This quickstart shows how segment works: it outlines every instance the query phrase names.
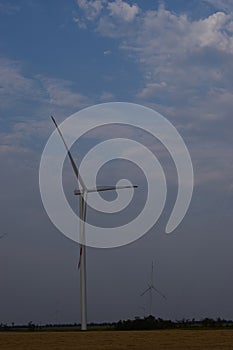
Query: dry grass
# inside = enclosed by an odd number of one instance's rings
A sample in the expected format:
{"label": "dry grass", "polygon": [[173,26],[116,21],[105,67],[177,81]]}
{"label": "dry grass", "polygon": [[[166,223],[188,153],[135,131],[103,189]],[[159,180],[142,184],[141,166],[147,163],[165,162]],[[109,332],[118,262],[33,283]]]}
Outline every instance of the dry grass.
{"label": "dry grass", "polygon": [[203,330],[198,331],[194,330],[167,330],[157,331],[124,331],[120,332],[114,331],[90,331],[85,333],[79,332],[50,332],[20,333],[12,332],[0,333],[0,350],[9,350],[13,349],[22,350],[73,350],[77,349],[84,350],[127,350],[131,349],[148,350],[191,350],[198,349],[202,350],[217,349],[233,349],[233,330],[211,330],[207,331]]}

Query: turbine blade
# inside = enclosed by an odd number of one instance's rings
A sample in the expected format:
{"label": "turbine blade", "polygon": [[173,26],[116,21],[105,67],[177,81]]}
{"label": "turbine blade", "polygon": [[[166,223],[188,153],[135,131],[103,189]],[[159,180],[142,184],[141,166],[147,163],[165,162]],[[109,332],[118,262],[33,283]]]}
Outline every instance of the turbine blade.
{"label": "turbine blade", "polygon": [[81,264],[82,250],[83,248],[81,244],[80,247],[80,252],[78,265],[78,269],[80,269]]}
{"label": "turbine blade", "polygon": [[162,297],[167,300],[167,297],[163,294],[157,289],[153,286],[151,288],[155,290],[153,291],[155,291]]}
{"label": "turbine blade", "polygon": [[82,219],[84,223],[85,226],[86,219],[87,207],[86,209],[87,204],[86,200],[87,202],[87,195],[86,191],[83,195],[83,199],[84,203],[83,208],[83,215]]}
{"label": "turbine blade", "polygon": [[79,211],[80,219],[80,243],[81,245],[85,245],[85,230],[86,212],[86,205],[87,193],[85,192],[83,193],[81,193],[80,200],[80,213]]}
{"label": "turbine blade", "polygon": [[80,269],[82,262],[82,256],[84,252],[85,254],[85,228],[86,214],[87,210],[86,205],[87,193],[85,192],[81,194],[80,201],[80,240],[80,252],[79,256],[78,269]]}
{"label": "turbine blade", "polygon": [[148,288],[141,294],[139,295],[142,296],[146,293],[152,288],[150,287]]}
{"label": "turbine blade", "polygon": [[83,180],[82,179],[80,175],[77,167],[71,154],[70,150],[69,150],[64,138],[57,124],[55,119],[52,115],[51,118],[56,127],[57,130],[60,136],[67,151],[68,156],[70,160],[71,164],[77,179],[80,183],[83,189],[86,189],[86,187]]}
{"label": "turbine blade", "polygon": [[98,186],[95,188],[89,190],[88,188],[87,192],[94,192],[107,191],[112,190],[123,189],[132,188],[136,188],[139,186],[133,185],[127,185],[123,186]]}

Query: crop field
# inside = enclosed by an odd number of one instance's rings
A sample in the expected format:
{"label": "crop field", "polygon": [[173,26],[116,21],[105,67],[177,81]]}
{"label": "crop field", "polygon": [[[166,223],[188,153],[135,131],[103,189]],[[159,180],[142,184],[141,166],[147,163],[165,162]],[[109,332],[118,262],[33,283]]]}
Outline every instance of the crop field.
{"label": "crop field", "polygon": [[233,349],[233,330],[161,330],[154,331],[101,331],[75,332],[4,332],[0,333],[0,350],[7,350],[15,349],[20,350],[45,350],[49,349],[56,350],[72,350],[76,349],[85,350],[126,350],[130,349],[151,350],[151,349],[162,350],[166,349],[173,350],[187,350],[198,349],[202,350],[217,349]]}

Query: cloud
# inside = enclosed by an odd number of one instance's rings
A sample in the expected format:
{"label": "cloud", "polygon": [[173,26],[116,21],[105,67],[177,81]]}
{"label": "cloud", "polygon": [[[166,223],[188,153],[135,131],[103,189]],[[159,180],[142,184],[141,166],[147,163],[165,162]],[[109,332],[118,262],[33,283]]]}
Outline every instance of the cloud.
{"label": "cloud", "polygon": [[126,22],[132,22],[137,14],[139,13],[139,7],[135,4],[131,5],[126,2],[122,0],[116,0],[111,2],[106,0],[77,0],[77,4],[80,10],[82,10],[85,17],[88,21],[93,21],[105,12],[108,15]]}
{"label": "cloud", "polygon": [[87,24],[86,26],[85,20],[82,19],[76,16],[72,18],[74,19],[73,20],[77,25],[78,23],[79,28],[83,29],[87,29]]}
{"label": "cloud", "polygon": [[[118,19],[103,11],[96,20],[92,22],[92,28],[104,37],[110,37],[118,43],[119,50],[130,60],[135,62],[138,70],[135,74],[140,77],[140,84],[134,90],[135,95],[130,96],[131,102],[141,103],[160,112],[174,124],[184,138],[194,163],[195,181],[197,187],[201,186],[224,191],[232,180],[232,167],[228,167],[232,145],[232,138],[231,131],[233,127],[232,113],[233,103],[233,13],[215,12],[207,16],[197,19],[193,19],[183,13],[182,14],[171,12],[161,5],[157,10],[140,10],[132,22],[128,22]],[[129,74],[129,81],[133,78]]]}
{"label": "cloud", "polygon": [[150,83],[146,84],[146,87],[142,89],[142,91],[138,93],[138,97],[143,98],[149,98],[156,95],[156,93],[160,90],[164,90],[167,86],[168,85],[164,82],[160,82],[162,83]]}
{"label": "cloud", "polygon": [[86,19],[90,21],[94,20],[101,12],[103,9],[104,4],[107,3],[107,0],[77,0],[77,3],[80,9],[84,12],[85,16]]}
{"label": "cloud", "polygon": [[129,25],[136,19],[140,11],[139,7],[135,4],[131,5],[126,2],[122,0],[109,1],[103,0],[95,0],[90,1],[86,0],[77,0],[77,4],[79,9],[78,15],[74,17],[74,21],[78,23],[79,27],[83,29],[87,29],[90,24],[96,26],[96,31],[104,35],[111,37],[116,37],[120,36],[124,33],[129,29]]}
{"label": "cloud", "polygon": [[[96,22],[96,30],[104,36],[115,38],[119,41],[119,48],[138,64],[138,68],[144,76],[144,85],[136,96],[147,101],[155,99],[161,103],[177,106],[182,105],[184,109],[186,104],[197,106],[205,95],[207,102],[215,104],[211,99],[214,86],[217,90],[219,95],[225,93],[225,89],[233,89],[231,72],[233,67],[232,61],[233,47],[233,15],[220,12],[215,13],[205,18],[193,20],[184,14],[175,14],[161,6],[155,11],[144,11],[140,10],[138,15],[133,23],[127,23],[127,27],[118,25],[104,15]],[[218,117],[216,113],[211,110],[212,118]],[[207,116],[203,114],[204,119]]]}
{"label": "cloud", "polygon": [[110,13],[110,16],[112,16],[120,19],[127,22],[132,22],[137,14],[139,13],[139,9],[137,5],[129,5],[128,3],[121,0],[117,0],[113,2],[109,2],[107,7]]}
{"label": "cloud", "polygon": [[[11,110],[14,105],[16,111],[18,109],[22,110],[23,105],[30,107],[26,108],[28,116],[31,105],[33,102],[33,111],[40,111],[40,115],[43,108],[46,112],[49,109],[59,113],[59,109],[64,115],[64,110],[68,114],[72,111],[76,110],[88,105],[90,100],[76,90],[72,81],[62,80],[40,75],[34,75],[26,76],[23,65],[20,62],[1,57],[0,60],[0,100],[2,111]],[[18,118],[20,114],[17,112]]]}
{"label": "cloud", "polygon": [[15,13],[16,12],[20,11],[20,7],[17,5],[13,5],[8,2],[0,2],[0,13],[10,15]]}
{"label": "cloud", "polygon": [[1,106],[11,106],[13,99],[17,99],[21,98],[22,99],[29,98],[34,100],[38,98],[40,94],[39,90],[39,86],[37,82],[33,79],[22,74],[23,68],[20,62],[15,61],[4,58],[0,58],[0,80],[1,84],[0,95]]}
{"label": "cloud", "polygon": [[[4,58],[0,58],[0,79],[1,83],[0,94],[1,113],[0,120],[0,157],[10,162],[15,158],[20,159],[22,158],[27,159],[27,155],[35,154],[40,155],[46,141],[53,129],[49,115],[55,115],[58,121],[84,107],[91,104],[89,99],[76,90],[73,82],[54,78],[36,75],[26,76],[21,63]],[[26,166],[30,167],[32,163]]]}
{"label": "cloud", "polygon": [[186,15],[177,15],[172,13],[161,7],[156,11],[146,11],[135,28],[135,35],[131,33],[127,38],[127,33],[124,41],[121,46],[122,49],[133,51],[139,58],[141,63],[152,63],[159,58],[166,61],[170,59],[175,59],[174,55],[178,55],[182,56],[199,51],[205,48],[210,48],[222,51],[228,53],[233,53],[233,33],[226,34],[226,30],[230,28],[233,22],[233,15],[227,15],[221,12],[215,13],[207,18],[194,21],[189,20]]}
{"label": "cloud", "polygon": [[47,94],[48,98],[48,102],[50,105],[54,105],[59,107],[63,107],[81,108],[85,106],[87,106],[88,102],[87,98],[81,94],[75,91],[73,87],[73,82],[60,79],[59,79],[44,77],[39,77]]}
{"label": "cloud", "polygon": [[135,29],[135,35],[131,32],[129,36],[125,36],[120,45],[120,48],[130,55],[131,58],[137,61],[140,70],[144,73],[145,81],[145,85],[138,95],[142,98],[156,98],[161,87],[166,85],[166,99],[165,103],[169,102],[176,105],[180,103],[185,103],[189,100],[196,104],[196,98],[208,94],[208,90],[214,86],[219,87],[223,87],[227,85],[232,88],[229,75],[232,68],[233,40],[233,32],[229,30],[233,20],[233,16],[219,12],[200,20],[192,21],[185,15],[176,15],[161,7],[156,11],[146,12],[140,20],[140,24]]}
{"label": "cloud", "polygon": [[211,47],[229,53],[233,53],[233,35],[232,37],[233,32],[227,34],[225,30],[231,31],[231,27],[233,23],[233,15],[227,15],[222,12],[217,12],[205,19],[192,23],[192,29],[190,33],[190,39],[194,40],[193,44],[200,48],[207,47]]}
{"label": "cloud", "polygon": [[105,91],[100,95],[99,100],[102,101],[106,102],[108,101],[112,101],[114,100],[114,96],[111,92],[107,92]]}
{"label": "cloud", "polygon": [[[218,84],[228,78],[228,73],[222,71],[223,62],[230,64],[231,56],[233,53],[233,14],[227,14],[223,12],[217,12],[205,18],[193,20],[189,18],[186,14],[176,14],[168,10],[161,4],[156,11],[147,10],[143,11],[137,7],[131,6],[125,2],[119,1],[109,2],[101,12],[98,12],[99,17],[93,22],[95,30],[103,36],[114,38],[119,40],[119,48],[127,54],[130,58],[138,63],[139,70],[144,74],[145,85],[142,89],[138,96],[144,97],[153,96],[152,92],[157,93],[159,87],[166,83],[168,92],[176,94],[182,87],[185,88],[185,94],[192,94],[197,92],[201,85],[203,87],[205,82],[209,81],[209,85],[214,84]],[[121,19],[121,25],[117,22]]]}
{"label": "cloud", "polygon": [[214,7],[219,10],[223,10],[227,12],[232,12],[233,10],[233,4],[232,0],[202,0],[207,3],[208,3]]}
{"label": "cloud", "polygon": [[111,50],[105,50],[104,53],[104,55],[111,55],[112,54]]}

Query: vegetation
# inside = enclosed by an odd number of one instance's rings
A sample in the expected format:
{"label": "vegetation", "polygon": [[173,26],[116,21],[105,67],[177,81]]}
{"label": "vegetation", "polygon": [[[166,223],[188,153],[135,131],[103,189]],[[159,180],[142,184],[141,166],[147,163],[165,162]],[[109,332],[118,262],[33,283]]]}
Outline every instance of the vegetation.
{"label": "vegetation", "polygon": [[[226,329],[230,328],[233,329],[233,321],[217,318],[216,320],[209,318],[205,318],[199,321],[186,319],[178,321],[164,320],[160,318],[156,318],[152,316],[142,318],[136,317],[132,320],[121,320],[116,323],[106,323],[98,324],[92,323],[88,325],[88,329],[94,331],[112,331],[116,330],[119,331],[142,330],[152,330],[175,329],[193,329],[197,330],[202,329]],[[0,332],[13,331],[27,331],[31,332],[40,331],[63,332],[70,331],[80,331],[80,324],[55,324],[37,325],[30,321],[27,325],[16,325],[13,323],[9,325],[5,324],[0,324]]]}
{"label": "vegetation", "polygon": [[216,320],[208,318],[204,318],[204,319],[200,321],[196,321],[195,319],[189,320],[174,321],[168,320],[164,320],[160,318],[157,319],[152,316],[147,317],[143,318],[136,317],[134,320],[120,321],[115,325],[115,330],[144,330],[167,329],[210,329],[229,328],[233,328],[233,321],[229,321],[223,320],[219,318]]}

